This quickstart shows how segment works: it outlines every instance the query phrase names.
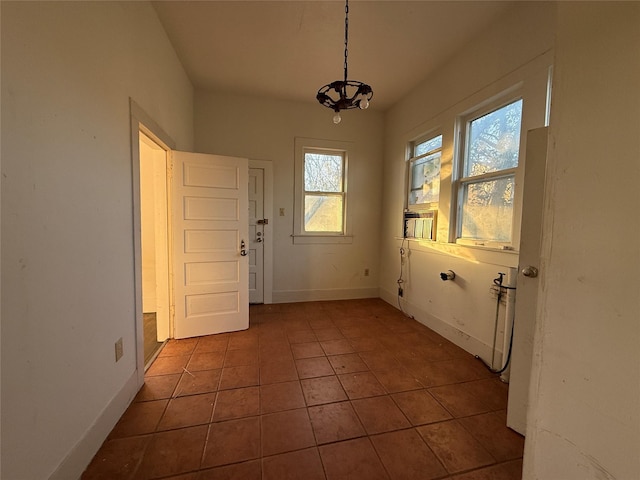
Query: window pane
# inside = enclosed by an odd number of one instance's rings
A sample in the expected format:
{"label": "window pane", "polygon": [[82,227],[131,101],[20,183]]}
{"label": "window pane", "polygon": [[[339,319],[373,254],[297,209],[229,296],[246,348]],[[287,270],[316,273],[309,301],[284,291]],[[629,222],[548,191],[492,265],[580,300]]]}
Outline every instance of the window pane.
{"label": "window pane", "polygon": [[307,232],[327,232],[342,233],[343,229],[343,197],[336,195],[305,195],[305,209],[304,230]]}
{"label": "window pane", "polygon": [[522,99],[469,122],[469,139],[465,164],[465,177],[469,177],[510,168],[515,168],[518,164],[518,158],[520,138],[520,130],[522,114]]}
{"label": "window pane", "polygon": [[422,155],[434,150],[442,148],[442,135],[438,136],[430,139],[415,145],[415,147],[413,155],[414,157]]}
{"label": "window pane", "polygon": [[440,175],[440,159],[441,155],[439,152],[415,161],[412,166],[411,177],[411,189],[409,203],[413,205],[417,204],[437,202],[439,199]]}
{"label": "window pane", "polygon": [[465,184],[461,226],[462,226],[461,237],[466,238],[503,242],[510,242],[512,229],[514,181],[514,176],[488,181]]}
{"label": "window pane", "polygon": [[305,153],[304,162],[304,177],[305,191],[318,192],[342,192],[343,164],[343,159],[342,155],[311,153]]}

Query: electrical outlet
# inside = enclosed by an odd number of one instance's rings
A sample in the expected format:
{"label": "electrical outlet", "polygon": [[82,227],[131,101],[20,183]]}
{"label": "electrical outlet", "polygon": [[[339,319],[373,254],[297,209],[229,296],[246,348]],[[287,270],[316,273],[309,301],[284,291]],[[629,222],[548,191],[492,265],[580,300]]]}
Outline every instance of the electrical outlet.
{"label": "electrical outlet", "polygon": [[115,346],[115,361],[117,362],[122,358],[123,354],[123,341],[122,337],[116,341]]}
{"label": "electrical outlet", "polygon": [[398,295],[399,297],[403,297],[403,289],[400,287],[398,287]]}
{"label": "electrical outlet", "polygon": [[365,277],[369,276],[369,270],[370,269],[366,268],[364,270],[364,275]]}

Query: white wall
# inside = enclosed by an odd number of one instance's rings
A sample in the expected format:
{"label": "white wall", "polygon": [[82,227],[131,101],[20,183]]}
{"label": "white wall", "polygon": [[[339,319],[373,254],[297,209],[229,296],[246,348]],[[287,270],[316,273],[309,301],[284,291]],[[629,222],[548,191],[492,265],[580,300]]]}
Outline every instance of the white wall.
{"label": "white wall", "polygon": [[[417,319],[471,352],[490,360],[497,300],[490,294],[493,279],[501,272],[511,273],[518,263],[517,253],[490,251],[484,249],[459,246],[449,243],[451,203],[451,177],[454,159],[454,126],[457,116],[515,85],[520,85],[524,97],[523,130],[543,126],[548,68],[552,61],[554,6],[546,3],[527,3],[509,11],[456,55],[436,73],[389,111],[386,117],[382,235],[380,296],[393,305],[397,303],[397,280],[399,275],[403,209],[405,202],[406,154],[408,142],[431,131],[443,133],[441,186],[436,243],[410,241],[404,245],[410,251],[404,267],[404,286],[403,308]],[[497,344],[498,350],[502,350],[504,308],[501,308]],[[457,274],[455,282],[442,282],[439,273],[451,269]]]}
{"label": "white wall", "polygon": [[[272,161],[274,171],[274,211],[266,214],[273,226],[274,235],[273,242],[273,302],[281,302],[378,296],[379,269],[378,264],[382,170],[382,114],[373,110],[344,112],[342,121],[338,126],[332,123],[333,112],[319,104],[290,102],[197,91],[195,98],[196,151]],[[292,245],[294,201],[294,141],[296,137],[355,142],[356,157],[349,159],[348,207],[351,211],[353,243],[336,245]],[[364,268],[370,269],[370,276],[364,277]],[[281,208],[286,212],[284,216],[278,215]],[[310,99],[316,94],[312,90]]]}
{"label": "white wall", "polygon": [[640,473],[640,223],[638,186],[640,179],[640,3],[613,4],[559,3],[553,102],[551,109],[548,190],[544,228],[548,233],[544,247],[534,360],[524,468],[525,479],[637,479]]}
{"label": "white wall", "polygon": [[[185,150],[193,147],[193,90],[151,6],[147,3],[83,2],[2,2],[2,435],[2,479],[77,478],[137,390],[133,256],[132,181],[129,100],[130,96]],[[124,341],[124,357],[115,364],[114,343],[121,336]]]}

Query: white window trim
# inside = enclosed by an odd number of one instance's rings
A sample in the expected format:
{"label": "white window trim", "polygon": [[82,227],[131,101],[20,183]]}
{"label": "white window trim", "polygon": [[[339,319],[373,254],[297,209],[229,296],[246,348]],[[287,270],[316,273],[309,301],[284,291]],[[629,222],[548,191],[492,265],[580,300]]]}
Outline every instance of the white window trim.
{"label": "white window trim", "polygon": [[[355,152],[354,143],[348,142],[296,137],[294,155],[295,167],[294,171],[295,179],[294,218],[294,231],[292,236],[294,244],[349,244],[353,242],[353,237],[350,232],[351,224],[348,189],[349,181],[349,163],[354,161]],[[344,183],[343,188],[344,194],[343,217],[344,227],[342,233],[308,233],[304,231],[304,155],[305,149],[344,152]]]}
{"label": "white window trim", "polygon": [[[454,154],[455,164],[455,176],[452,182],[452,212],[454,216],[450,233],[450,242],[461,245],[492,249],[515,250],[519,249],[519,239],[520,219],[522,204],[522,181],[524,169],[525,144],[526,140],[524,95],[520,84],[468,110],[456,118],[455,133],[456,142]],[[471,177],[464,177],[465,158],[469,132],[468,125],[471,121],[503,107],[518,100],[523,100],[523,112],[521,120],[518,167],[507,169]],[[511,242],[502,242],[459,237],[461,230],[464,185],[495,179],[503,178],[510,176],[514,176],[514,201],[511,238]]]}

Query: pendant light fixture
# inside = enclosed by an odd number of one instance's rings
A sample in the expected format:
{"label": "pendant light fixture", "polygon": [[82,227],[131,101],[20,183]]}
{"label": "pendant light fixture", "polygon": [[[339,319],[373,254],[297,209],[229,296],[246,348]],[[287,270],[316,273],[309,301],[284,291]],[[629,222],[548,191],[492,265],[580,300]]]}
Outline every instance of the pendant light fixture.
{"label": "pendant light fixture", "polygon": [[364,109],[368,108],[373,92],[372,88],[368,85],[359,81],[348,80],[348,19],[349,9],[348,0],[346,0],[345,9],[344,72],[344,80],[338,80],[325,85],[318,90],[316,97],[320,103],[336,112],[333,118],[333,123],[338,124],[341,120],[340,111],[357,108]]}

